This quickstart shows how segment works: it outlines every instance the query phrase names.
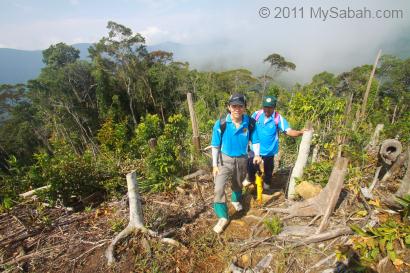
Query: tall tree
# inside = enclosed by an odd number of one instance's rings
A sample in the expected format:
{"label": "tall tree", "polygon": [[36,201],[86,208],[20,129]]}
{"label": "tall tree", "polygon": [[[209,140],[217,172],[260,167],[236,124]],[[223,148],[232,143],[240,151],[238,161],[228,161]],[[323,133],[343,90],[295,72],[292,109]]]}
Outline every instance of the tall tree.
{"label": "tall tree", "polygon": [[55,45],[52,45],[47,49],[43,51],[43,62],[48,66],[58,68],[62,67],[67,64],[75,62],[79,57],[80,51],[71,46],[69,46],[64,43],[59,43]]}
{"label": "tall tree", "polygon": [[284,57],[279,54],[275,53],[273,53],[264,59],[264,62],[269,64],[269,68],[266,71],[263,77],[263,87],[262,94],[264,95],[268,81],[268,77],[271,72],[272,74],[271,79],[272,77],[272,79],[277,76],[280,72],[283,72],[296,69],[296,65],[294,63],[287,61]]}
{"label": "tall tree", "polygon": [[[137,124],[138,119],[143,113],[137,110],[135,104],[136,100],[147,106],[151,103],[156,108],[156,102],[151,89],[149,85],[146,73],[146,65],[145,58],[148,54],[145,44],[145,39],[139,33],[133,34],[131,29],[115,22],[109,21],[107,27],[109,31],[108,37],[104,37],[97,43],[92,46],[89,50],[92,59],[97,69],[107,71],[117,76],[109,79],[115,81],[114,85],[118,88],[117,93],[120,98],[127,101],[129,112],[132,118],[133,123]],[[123,97],[124,93],[126,97]]]}

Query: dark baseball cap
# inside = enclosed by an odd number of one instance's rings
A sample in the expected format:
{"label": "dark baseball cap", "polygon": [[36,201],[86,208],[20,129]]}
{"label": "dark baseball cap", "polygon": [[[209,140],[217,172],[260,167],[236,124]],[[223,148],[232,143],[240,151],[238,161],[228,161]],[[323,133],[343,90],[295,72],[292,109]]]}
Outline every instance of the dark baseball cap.
{"label": "dark baseball cap", "polygon": [[264,98],[263,96],[263,101],[262,106],[265,107],[275,107],[276,105],[277,100],[276,97],[272,96],[265,96]]}
{"label": "dark baseball cap", "polygon": [[246,99],[244,95],[240,94],[233,94],[230,98],[228,102],[230,106],[231,105],[240,105],[245,106],[246,104]]}

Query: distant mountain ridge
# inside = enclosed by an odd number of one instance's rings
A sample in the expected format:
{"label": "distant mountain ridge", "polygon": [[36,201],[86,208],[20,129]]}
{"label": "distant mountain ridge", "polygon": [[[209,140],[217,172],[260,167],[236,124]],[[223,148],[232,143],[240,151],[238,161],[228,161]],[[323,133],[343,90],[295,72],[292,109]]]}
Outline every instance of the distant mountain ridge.
{"label": "distant mountain ridge", "polygon": [[[42,61],[42,50],[22,50],[6,48],[0,48],[0,84],[9,84],[24,83],[31,79],[35,79],[39,74],[44,65]],[[180,56],[185,46],[177,43],[169,42],[163,43],[147,47],[149,51],[160,50],[166,50],[174,53],[174,56]],[[88,59],[88,48],[93,44],[89,43],[80,43],[72,45],[72,46],[80,51],[80,59]]]}
{"label": "distant mountain ridge", "polygon": [[[208,43],[189,45],[172,42],[166,42],[154,45],[147,46],[148,51],[163,50],[173,53],[174,60],[183,62],[188,61],[191,67],[203,71],[221,71],[225,70],[243,68],[251,70],[254,75],[261,75],[266,69],[262,61],[267,55],[277,51],[274,48],[263,51],[250,50],[246,47],[234,44],[234,48],[228,41],[216,41]],[[35,51],[0,48],[0,84],[9,84],[24,83],[29,80],[38,77],[42,67],[44,67],[42,60],[42,50],[33,50]],[[374,56],[367,52],[358,53],[360,58],[354,58],[347,62],[333,55],[333,62],[325,63],[320,63],[320,66],[308,62],[290,58],[297,66],[296,71],[286,73],[280,78],[290,86],[297,82],[309,82],[314,74],[319,73],[325,70],[336,74],[340,72],[347,71],[355,66],[373,62]],[[394,40],[388,40],[384,43],[380,44],[378,48],[382,48],[384,54],[392,54],[401,58],[410,58],[410,36],[404,34]],[[72,44],[72,46],[80,50],[80,59],[88,59],[88,48],[93,44],[89,43]]]}

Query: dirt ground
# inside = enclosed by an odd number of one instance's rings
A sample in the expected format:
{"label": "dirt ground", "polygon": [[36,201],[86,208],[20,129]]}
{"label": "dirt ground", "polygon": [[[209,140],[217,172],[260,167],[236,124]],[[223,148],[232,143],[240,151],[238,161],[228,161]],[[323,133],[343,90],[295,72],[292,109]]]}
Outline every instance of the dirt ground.
{"label": "dirt ground", "polygon": [[[145,225],[149,228],[176,240],[181,243],[181,247],[171,246],[138,231],[118,245],[115,250],[117,261],[114,266],[108,267],[104,252],[111,241],[128,223],[128,208],[126,196],[118,201],[105,202],[94,208],[89,207],[79,212],[72,212],[63,207],[57,208],[46,207],[36,200],[17,205],[8,212],[0,215],[0,260],[3,272],[155,272],[225,272],[231,264],[246,269],[252,269],[268,254],[272,254],[272,259],[264,272],[321,272],[325,269],[332,269],[336,272],[350,272],[341,263],[337,263],[333,256],[335,249],[348,240],[346,235],[324,242],[296,247],[292,243],[281,240],[275,240],[262,222],[275,215],[269,208],[283,206],[285,202],[284,193],[290,171],[283,171],[275,174],[275,190],[264,197],[264,205],[259,205],[255,200],[255,189],[248,188],[244,196],[244,210],[238,214],[230,205],[231,222],[221,235],[217,235],[211,230],[216,221],[212,208],[213,188],[212,181],[206,177],[196,182],[190,182],[180,186],[175,192],[169,193],[142,195]],[[350,214],[357,201],[353,195],[345,195],[345,200],[339,207],[331,225],[347,224],[341,220]],[[284,225],[307,225],[313,218],[284,220]],[[311,267],[326,257],[331,257],[321,265],[316,267]],[[376,272],[369,268],[362,272]]]}

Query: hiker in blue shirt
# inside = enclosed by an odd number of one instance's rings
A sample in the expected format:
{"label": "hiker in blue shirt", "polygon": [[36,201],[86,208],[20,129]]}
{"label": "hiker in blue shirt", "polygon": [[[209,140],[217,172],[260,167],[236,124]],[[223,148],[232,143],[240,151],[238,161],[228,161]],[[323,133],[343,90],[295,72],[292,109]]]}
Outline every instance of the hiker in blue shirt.
{"label": "hiker in blue shirt", "polygon": [[[288,136],[295,137],[303,135],[304,129],[300,131],[291,129],[286,119],[277,112],[275,110],[277,99],[273,96],[265,96],[262,103],[263,109],[254,112],[252,116],[256,121],[256,130],[258,134],[260,142],[260,154],[263,160],[264,173],[263,184],[264,191],[269,191],[271,188],[271,182],[274,165],[274,156],[279,152],[279,131],[284,133]],[[243,185],[245,186],[251,183],[255,182],[255,177],[258,167],[251,160],[248,165],[248,178],[244,180]]]}
{"label": "hiker in blue shirt", "polygon": [[259,154],[259,141],[257,133],[255,129],[255,122],[249,116],[245,114],[246,100],[244,96],[240,94],[235,94],[230,97],[228,106],[229,114],[222,118],[217,120],[213,128],[212,140],[211,144],[212,148],[212,156],[213,174],[215,182],[214,199],[214,209],[216,214],[219,219],[213,229],[217,234],[221,233],[228,223],[228,208],[226,203],[225,190],[225,184],[231,179],[232,197],[231,195],[232,204],[236,211],[241,211],[243,208],[241,203],[242,183],[246,175],[248,158],[248,144],[250,139],[254,150],[255,156],[252,161],[258,165],[261,161]]}

